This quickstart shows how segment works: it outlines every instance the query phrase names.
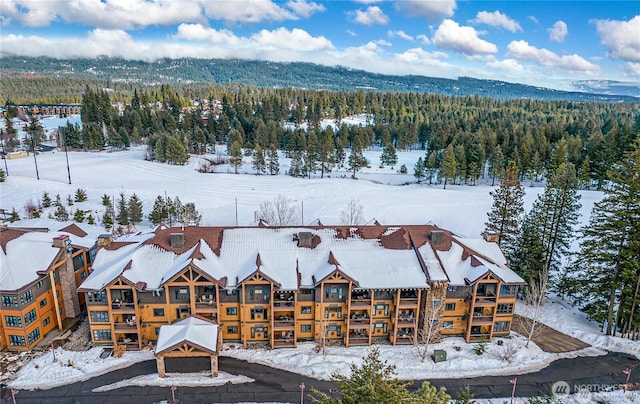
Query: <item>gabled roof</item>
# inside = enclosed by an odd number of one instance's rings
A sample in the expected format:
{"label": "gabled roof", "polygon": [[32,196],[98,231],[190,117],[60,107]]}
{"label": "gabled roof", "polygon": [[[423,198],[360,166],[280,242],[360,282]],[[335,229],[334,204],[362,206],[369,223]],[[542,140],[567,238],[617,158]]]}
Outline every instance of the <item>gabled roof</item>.
{"label": "gabled roof", "polygon": [[[86,225],[82,227],[70,227],[68,223],[55,222],[57,228],[73,230],[75,234],[59,230],[52,230],[48,228],[34,227],[32,222],[26,221],[20,221],[19,229],[10,227],[0,232],[0,244],[3,248],[0,252],[0,291],[18,291],[41,278],[43,272],[48,271],[52,265],[59,260],[62,248],[53,246],[53,239],[64,235],[70,238],[72,246],[88,248],[96,244],[98,235],[104,231],[103,227]],[[45,222],[40,221],[34,224],[44,224]],[[77,235],[84,233],[84,237]]]}
{"label": "gabled roof", "polygon": [[162,325],[160,329],[154,353],[157,355],[171,350],[185,343],[192,345],[212,354],[217,353],[218,331],[218,325],[202,318],[192,316],[170,325]]}
{"label": "gabled roof", "polygon": [[[480,240],[459,238],[449,232],[432,225],[388,226],[370,226],[272,227],[187,227],[183,229],[169,228],[156,229],[149,238],[134,247],[124,244],[110,252],[100,249],[93,266],[94,272],[83,284],[82,289],[104,285],[104,281],[94,282],[100,276],[113,279],[121,274],[133,284],[146,284],[149,289],[157,288],[191,264],[210,279],[218,280],[225,288],[233,288],[258,272],[282,290],[296,290],[300,288],[312,287],[338,269],[359,288],[428,288],[431,282],[463,284],[465,278],[474,279],[490,270],[507,283],[520,280],[506,265],[504,257],[496,245]],[[184,231],[184,247],[172,248],[170,244],[170,234]],[[126,249],[127,263],[101,257]],[[441,241],[435,246],[429,239],[432,230],[444,233]],[[307,243],[311,232],[310,245],[299,245],[303,232]]]}

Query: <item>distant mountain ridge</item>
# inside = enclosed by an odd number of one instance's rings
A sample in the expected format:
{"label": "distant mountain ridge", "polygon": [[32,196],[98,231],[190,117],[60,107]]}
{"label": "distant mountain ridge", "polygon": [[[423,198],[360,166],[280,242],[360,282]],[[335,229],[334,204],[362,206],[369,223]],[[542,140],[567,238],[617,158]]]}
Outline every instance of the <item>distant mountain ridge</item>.
{"label": "distant mountain ridge", "polygon": [[55,77],[67,77],[106,80],[112,83],[123,82],[134,82],[143,84],[178,83],[185,84],[198,82],[211,83],[235,83],[263,87],[290,87],[316,90],[353,91],[359,90],[389,92],[424,92],[455,96],[478,96],[499,99],[519,99],[523,98],[552,101],[601,102],[640,102],[639,88],[630,83],[583,81],[576,85],[581,91],[562,91],[514,83],[465,77],[450,79],[411,75],[399,76],[378,74],[341,66],[329,67],[310,63],[294,62],[289,63],[231,59],[162,59],[155,62],[132,61],[119,58],[102,57],[94,59],[57,59],[45,57],[32,58],[16,56],[2,56],[0,60],[0,74],[4,76],[15,75],[29,75]]}

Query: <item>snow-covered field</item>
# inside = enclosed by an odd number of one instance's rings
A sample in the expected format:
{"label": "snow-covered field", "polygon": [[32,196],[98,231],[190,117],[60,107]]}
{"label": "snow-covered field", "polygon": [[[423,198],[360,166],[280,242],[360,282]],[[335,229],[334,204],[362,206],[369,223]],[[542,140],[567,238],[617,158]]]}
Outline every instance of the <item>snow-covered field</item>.
{"label": "snow-covered field", "polygon": [[[248,158],[239,175],[231,174],[228,167],[220,166],[217,173],[205,174],[197,172],[200,158],[192,157],[186,166],[176,166],[145,161],[143,146],[120,152],[80,153],[72,152],[68,155],[72,184],[68,184],[65,154],[60,152],[46,152],[36,156],[40,180],[36,179],[34,156],[6,161],[9,175],[0,186],[0,207],[10,211],[14,208],[24,217],[24,205],[30,200],[37,204],[46,190],[53,199],[58,193],[64,201],[79,188],[86,189],[89,199],[72,207],[95,212],[94,217],[102,217],[102,194],[117,197],[123,191],[127,197],[135,192],[143,202],[145,215],[149,213],[157,195],[178,196],[183,203],[194,202],[202,217],[201,225],[254,225],[260,203],[282,194],[291,199],[297,208],[299,224],[309,224],[318,219],[325,224],[339,224],[340,213],[352,199],[359,200],[367,221],[375,219],[384,224],[419,224],[431,222],[464,236],[479,237],[492,202],[490,181],[487,177],[477,186],[447,186],[446,191],[439,185],[415,184],[413,167],[423,151],[398,152],[399,163],[394,167],[379,168],[380,150],[366,151],[371,166],[359,173],[356,181],[346,169],[332,171],[330,178],[299,179],[286,176],[289,161],[281,156],[281,174],[277,176],[254,176]],[[562,356],[543,352],[533,344],[525,350],[522,338],[516,335],[504,343],[518,346],[517,355],[511,363],[499,360],[491,353],[502,349],[492,342],[481,360],[462,339],[447,339],[432,348],[447,349],[448,361],[435,364],[429,359],[422,363],[411,347],[381,346],[381,357],[397,367],[400,378],[421,379],[489,375],[510,375],[535,371]],[[154,358],[150,351],[126,352],[123,358],[98,359],[100,348],[94,348],[86,352],[56,351],[58,362],[53,363],[51,352],[46,352],[24,365],[11,384],[14,388],[49,387],[87,379],[136,362]],[[349,364],[360,362],[368,348],[328,348],[326,355],[314,352],[314,344],[302,344],[296,349],[281,349],[273,351],[241,350],[227,345],[223,354],[327,380],[334,371],[348,369]],[[605,337],[598,327],[565,302],[555,298],[543,308],[542,322],[599,348],[577,353],[584,355],[602,354],[604,349],[625,352],[640,357],[640,344],[616,337]],[[156,375],[142,375],[138,378],[101,388],[106,390],[127,385],[169,385],[177,382],[159,379]],[[602,192],[582,191],[581,222],[585,223],[594,203],[602,198]],[[180,385],[215,383],[212,378],[199,375],[180,375]],[[543,187],[526,187],[525,209],[529,209]],[[244,377],[223,374],[224,383],[251,382]],[[63,124],[56,119],[40,121],[46,128]],[[517,313],[526,315],[528,311],[523,305],[517,305]],[[399,174],[401,164],[406,164],[409,174]],[[150,229],[150,222],[144,221],[137,228]],[[74,366],[60,366],[70,360]],[[461,346],[460,352],[454,349],[454,345]]]}

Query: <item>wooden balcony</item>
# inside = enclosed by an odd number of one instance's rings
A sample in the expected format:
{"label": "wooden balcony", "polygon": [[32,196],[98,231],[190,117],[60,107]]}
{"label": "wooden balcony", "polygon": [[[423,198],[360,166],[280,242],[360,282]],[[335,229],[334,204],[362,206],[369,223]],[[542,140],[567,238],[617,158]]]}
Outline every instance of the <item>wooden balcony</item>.
{"label": "wooden balcony", "polygon": [[362,308],[367,308],[371,306],[371,299],[369,298],[359,298],[357,299],[352,299],[351,302],[351,309]]}
{"label": "wooden balcony", "polygon": [[473,315],[471,319],[472,324],[477,325],[488,325],[493,323],[493,316],[491,315]]}
{"label": "wooden balcony", "polygon": [[356,318],[353,318],[349,319],[349,328],[353,329],[360,328],[366,328],[370,325],[371,319],[367,317],[360,317]]}
{"label": "wooden balcony", "polygon": [[349,336],[348,341],[349,346],[364,345],[369,345],[369,335],[365,332],[361,332],[363,333],[350,333]]}
{"label": "wooden balcony", "polygon": [[404,328],[415,327],[416,325],[416,319],[411,317],[398,317],[397,323],[397,327]]}
{"label": "wooden balcony", "polygon": [[295,322],[292,318],[287,320],[274,320],[273,326],[274,330],[291,330],[295,328]]}
{"label": "wooden balcony", "polygon": [[216,312],[217,310],[217,304],[215,301],[211,301],[205,302],[200,301],[196,302],[196,310],[199,312]]}
{"label": "wooden balcony", "polygon": [[476,296],[474,305],[477,307],[480,306],[495,306],[496,304],[496,297],[494,296],[490,297],[486,296]]}
{"label": "wooden balcony", "polygon": [[295,344],[295,340],[292,338],[275,338],[273,344],[275,349],[276,348],[285,348],[290,347],[292,348],[296,346]]}
{"label": "wooden balcony", "polygon": [[114,323],[114,331],[117,333],[137,333],[138,328],[136,323],[135,321],[133,322],[118,322]]}
{"label": "wooden balcony", "polygon": [[295,310],[295,305],[293,301],[275,301],[273,305],[273,310],[276,311],[291,311]]}
{"label": "wooden balcony", "polygon": [[135,306],[133,302],[113,302],[111,306],[112,306],[112,312],[115,313],[120,313],[124,314],[128,313],[135,314]]}
{"label": "wooden balcony", "polygon": [[418,299],[417,297],[415,298],[400,298],[398,305],[398,308],[402,309],[411,308],[417,308],[418,306]]}

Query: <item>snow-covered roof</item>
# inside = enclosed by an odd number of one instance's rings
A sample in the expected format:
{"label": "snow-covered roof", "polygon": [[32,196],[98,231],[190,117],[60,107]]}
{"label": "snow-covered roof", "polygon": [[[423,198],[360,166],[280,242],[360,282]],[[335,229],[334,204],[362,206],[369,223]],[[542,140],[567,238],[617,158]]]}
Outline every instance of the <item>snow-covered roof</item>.
{"label": "snow-covered roof", "polygon": [[193,316],[169,325],[164,325],[160,327],[158,338],[155,349],[155,354],[157,355],[174,347],[185,342],[199,347],[212,353],[217,352],[218,334],[218,325],[208,321]]}
{"label": "snow-covered roof", "polygon": [[[506,266],[506,261],[497,244],[479,240],[464,239],[453,236],[453,241],[450,249],[445,251],[437,250],[437,255],[445,270],[450,280],[450,285],[464,285],[473,283],[488,273],[489,271],[506,283],[524,283],[524,280],[513,271]],[[491,260],[497,258],[497,262]],[[477,248],[482,248],[478,252]]]}
{"label": "snow-covered roof", "polygon": [[[120,275],[132,284],[145,284],[147,289],[156,290],[187,266],[192,265],[212,279],[218,280],[225,288],[234,288],[258,272],[272,281],[282,290],[294,290],[313,287],[337,269],[353,280],[358,288],[429,288],[429,282],[450,282],[454,284],[465,284],[465,279],[474,280],[490,270],[506,282],[520,282],[520,278],[509,269],[499,248],[492,243],[450,237],[453,241],[448,251],[442,251],[442,246],[433,247],[424,237],[428,228],[395,226],[323,227],[288,227],[184,228],[185,246],[178,249],[171,247],[167,236],[176,229],[159,229],[149,240],[143,239],[135,245],[127,244],[115,250],[99,250],[93,267],[94,272],[82,285],[81,290],[100,289]],[[299,246],[302,233],[311,233],[310,245]],[[416,246],[409,241],[408,232],[414,232]],[[483,260],[472,262],[469,253]]]}
{"label": "snow-covered roof", "polygon": [[[26,227],[24,221],[21,226],[11,226],[9,230],[3,231],[2,237],[8,237],[9,233],[13,231],[16,237],[7,240],[0,252],[0,291],[17,291],[38,280],[41,276],[38,272],[47,271],[62,249],[53,246],[53,239],[62,236],[68,236],[72,246],[90,248],[96,243],[98,235],[104,232],[103,228],[97,226],[85,225],[74,230],[68,229],[74,233],[63,231],[46,231],[49,227],[40,227],[46,222],[30,223]],[[62,229],[70,225],[68,223],[55,222],[55,229]],[[23,231],[28,228],[38,228],[40,231]],[[18,228],[24,229],[22,231],[14,230]],[[86,234],[81,237],[77,234]]]}

